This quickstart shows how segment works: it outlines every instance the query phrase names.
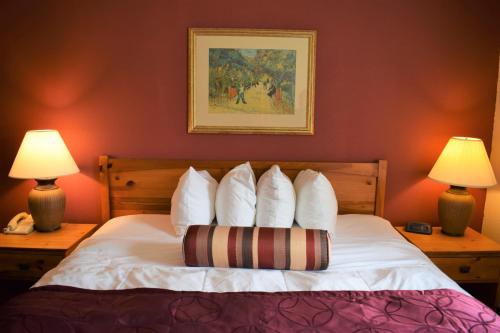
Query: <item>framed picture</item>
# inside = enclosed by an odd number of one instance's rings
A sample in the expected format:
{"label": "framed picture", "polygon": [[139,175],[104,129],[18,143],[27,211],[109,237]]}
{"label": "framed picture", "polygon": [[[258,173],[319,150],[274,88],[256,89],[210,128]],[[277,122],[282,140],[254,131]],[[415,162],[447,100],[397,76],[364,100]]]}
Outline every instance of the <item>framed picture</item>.
{"label": "framed picture", "polygon": [[315,63],[316,31],[248,29],[223,29],[189,28],[189,80],[188,133],[292,134],[313,135]]}

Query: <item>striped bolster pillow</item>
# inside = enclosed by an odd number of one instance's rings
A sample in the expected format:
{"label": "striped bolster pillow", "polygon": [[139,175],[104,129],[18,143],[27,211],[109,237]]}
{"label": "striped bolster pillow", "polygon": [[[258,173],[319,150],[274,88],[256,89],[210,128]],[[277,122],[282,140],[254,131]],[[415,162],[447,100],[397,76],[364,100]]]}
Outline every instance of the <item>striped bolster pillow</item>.
{"label": "striped bolster pillow", "polygon": [[254,268],[292,270],[323,270],[327,268],[329,261],[330,241],[328,232],[324,230],[294,228],[239,227],[204,225],[190,225],[184,236],[183,243],[184,258],[186,266]]}

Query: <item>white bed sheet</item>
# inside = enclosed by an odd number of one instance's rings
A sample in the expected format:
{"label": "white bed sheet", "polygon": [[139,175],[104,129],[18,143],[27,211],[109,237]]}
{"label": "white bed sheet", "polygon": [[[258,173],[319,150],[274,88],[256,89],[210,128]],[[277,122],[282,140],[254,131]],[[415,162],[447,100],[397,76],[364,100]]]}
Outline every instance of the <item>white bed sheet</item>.
{"label": "white bed sheet", "polygon": [[332,256],[328,270],[311,272],[249,269],[192,267],[184,266],[182,251],[182,237],[176,236],[168,215],[134,215],[112,219],[104,225],[91,237],[83,241],[73,253],[62,261],[58,266],[45,274],[34,286],[60,285],[99,290],[127,289],[145,287],[189,291],[221,292],[242,291],[269,291],[350,290],[424,290],[442,288],[449,288],[464,292],[458,285],[444,274],[417,248],[408,242],[384,219],[367,215],[338,215],[335,239],[332,243]]}

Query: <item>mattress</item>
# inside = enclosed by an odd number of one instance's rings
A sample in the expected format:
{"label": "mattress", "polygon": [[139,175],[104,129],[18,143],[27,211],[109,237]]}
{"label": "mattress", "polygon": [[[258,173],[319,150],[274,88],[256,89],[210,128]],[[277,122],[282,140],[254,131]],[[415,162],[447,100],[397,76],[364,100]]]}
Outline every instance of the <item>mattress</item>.
{"label": "mattress", "polygon": [[169,215],[144,214],[114,218],[105,224],[92,236],[82,242],[74,252],[40,279],[34,286],[60,285],[95,290],[113,290],[139,288],[158,288],[179,291],[225,292],[250,291],[276,292],[281,291],[346,290],[374,291],[381,290],[425,290],[446,288],[464,292],[458,285],[444,274],[417,248],[405,240],[391,225],[387,220],[372,215],[338,215],[336,234],[332,242],[331,259],[328,268],[323,271],[288,271],[257,269],[187,267],[183,263],[182,237],[177,237],[171,224]]}

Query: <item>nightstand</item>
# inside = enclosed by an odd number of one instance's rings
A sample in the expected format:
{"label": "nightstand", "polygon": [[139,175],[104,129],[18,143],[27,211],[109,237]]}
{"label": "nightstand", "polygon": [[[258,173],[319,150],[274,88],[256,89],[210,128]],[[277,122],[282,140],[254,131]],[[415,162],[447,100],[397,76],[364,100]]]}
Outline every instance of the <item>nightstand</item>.
{"label": "nightstand", "polygon": [[500,289],[499,285],[500,277],[500,245],[494,241],[468,227],[463,237],[452,237],[441,233],[441,228],[434,226],[432,235],[426,235],[406,232],[403,227],[395,227],[407,240],[415,245],[429,257],[437,267],[438,267],[451,278],[460,284],[479,283],[492,283],[497,285],[497,295],[495,303],[498,308],[500,299],[499,297]]}
{"label": "nightstand", "polygon": [[62,223],[60,229],[52,232],[33,232],[27,235],[12,235],[0,234],[0,280],[17,280],[36,281],[45,273],[56,266],[62,259],[72,252],[81,241],[92,234],[97,228],[98,224],[84,224]]}

